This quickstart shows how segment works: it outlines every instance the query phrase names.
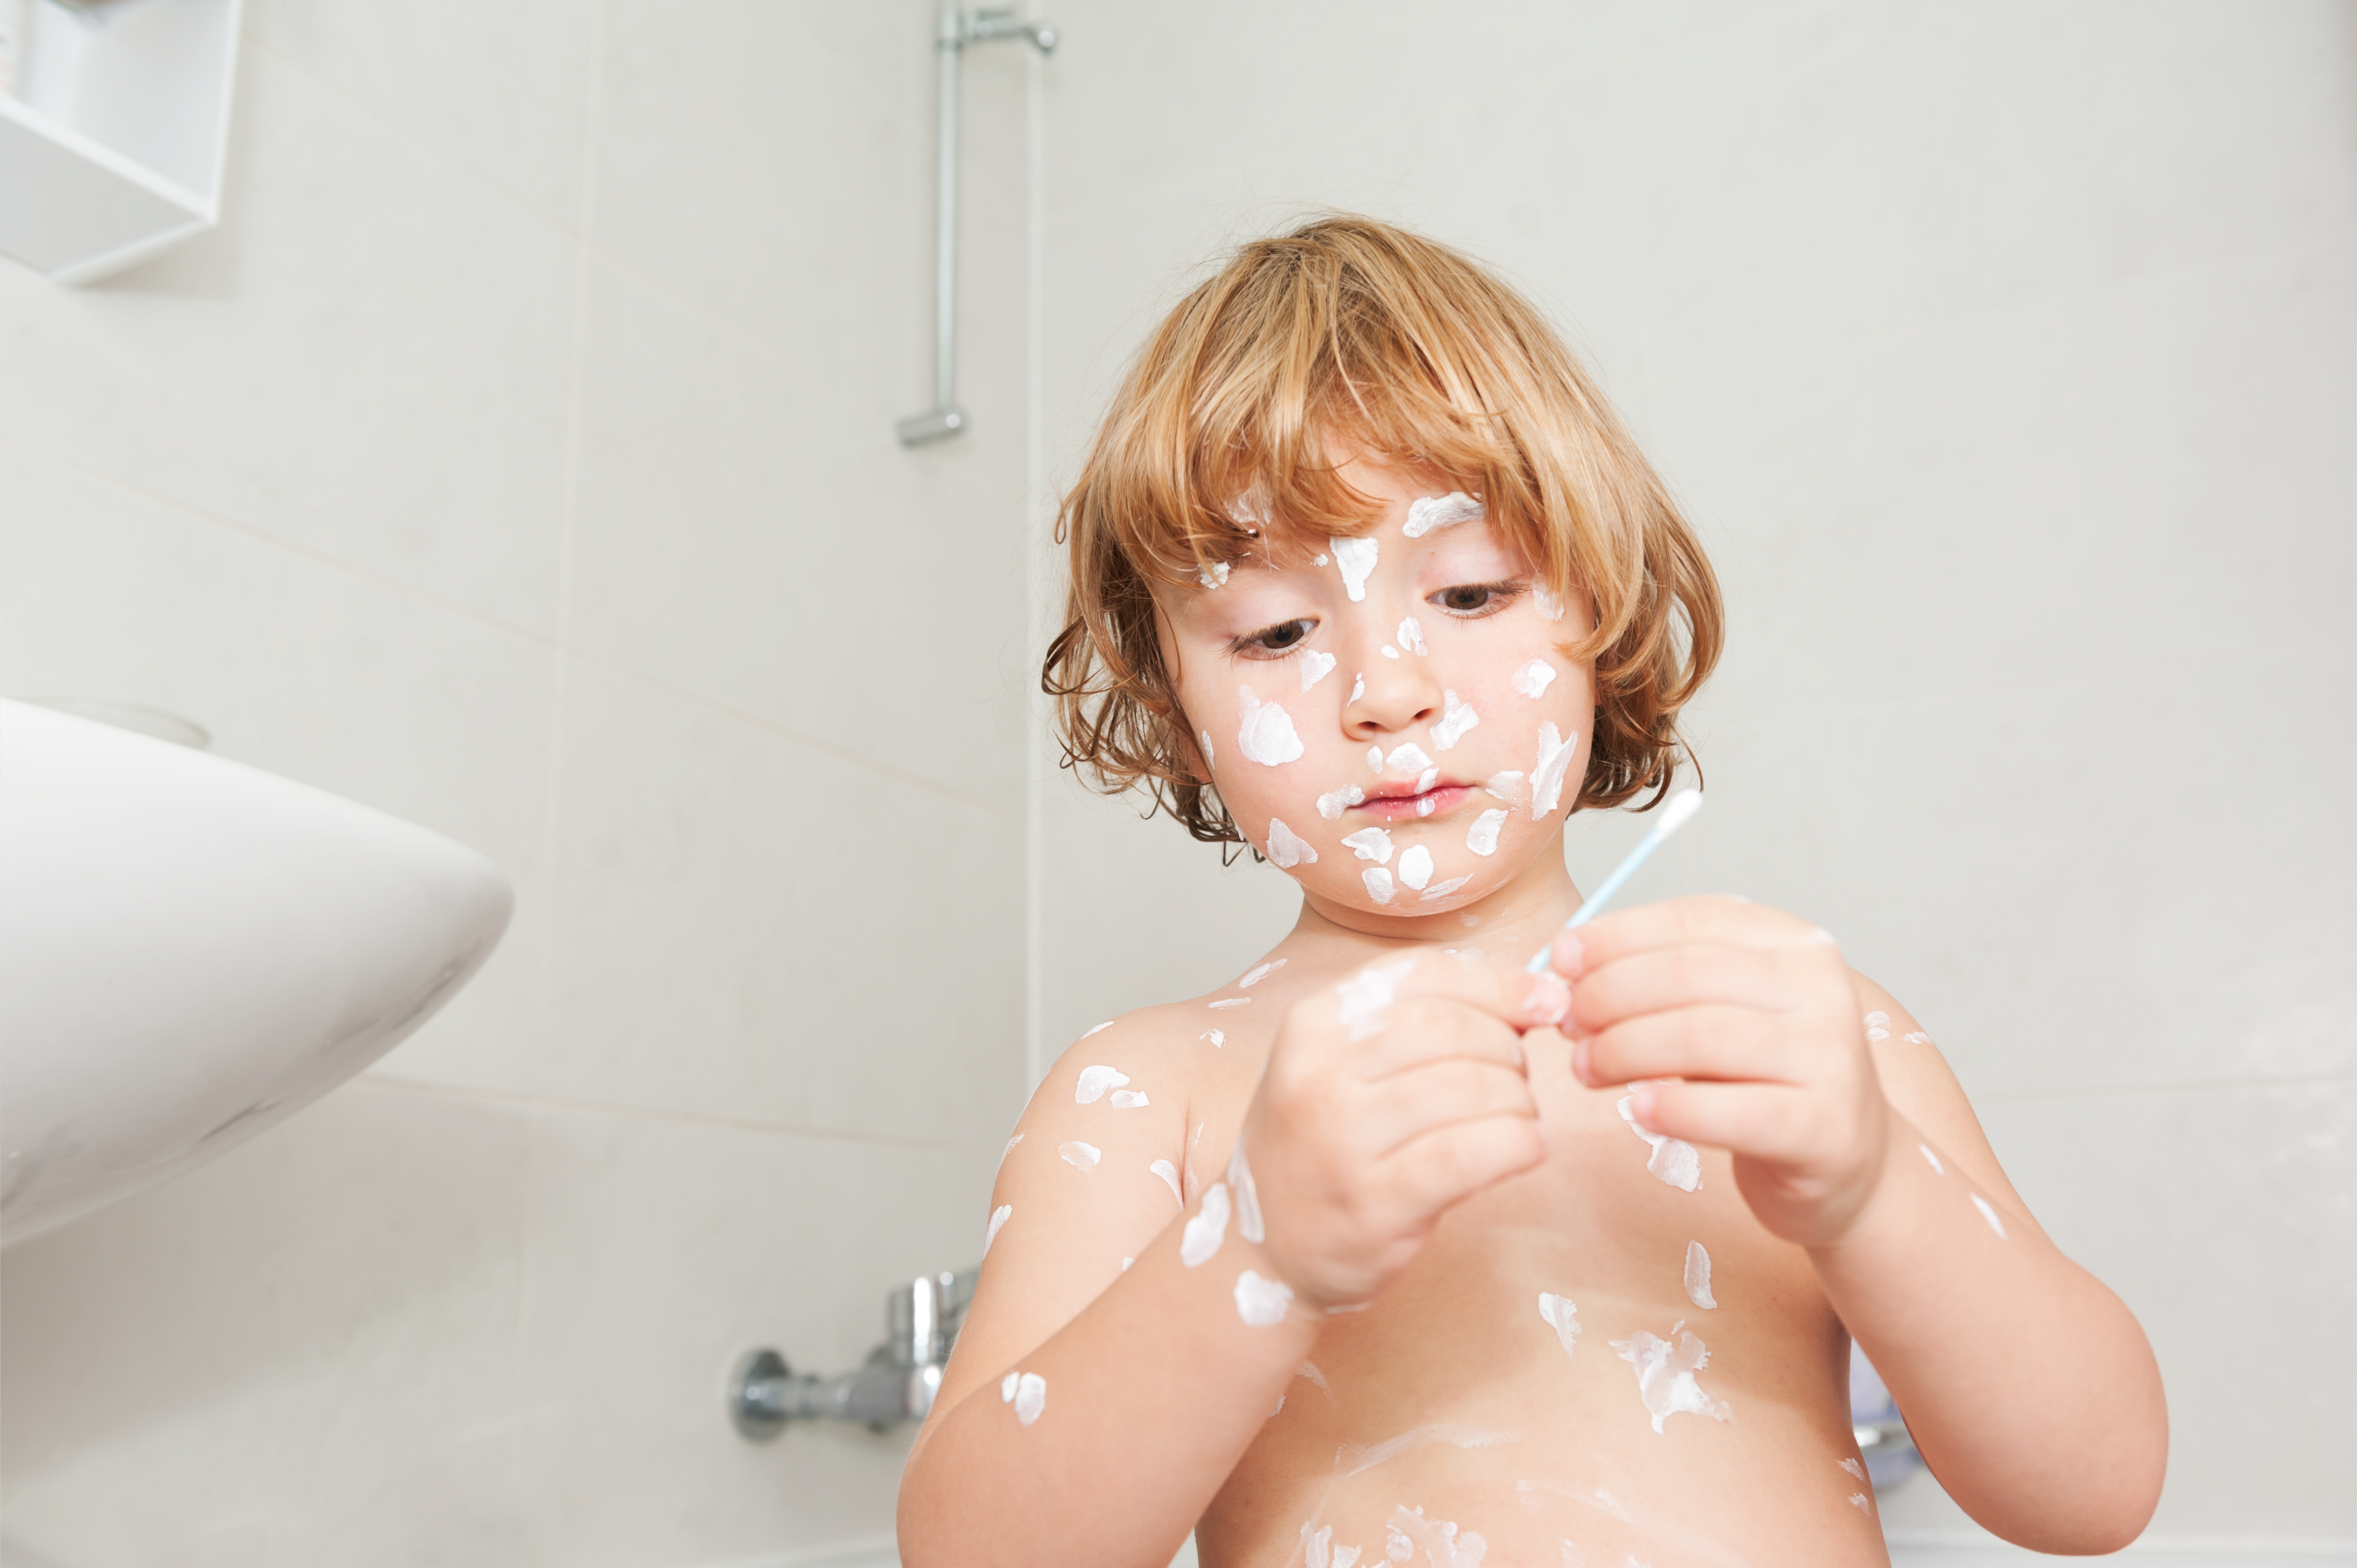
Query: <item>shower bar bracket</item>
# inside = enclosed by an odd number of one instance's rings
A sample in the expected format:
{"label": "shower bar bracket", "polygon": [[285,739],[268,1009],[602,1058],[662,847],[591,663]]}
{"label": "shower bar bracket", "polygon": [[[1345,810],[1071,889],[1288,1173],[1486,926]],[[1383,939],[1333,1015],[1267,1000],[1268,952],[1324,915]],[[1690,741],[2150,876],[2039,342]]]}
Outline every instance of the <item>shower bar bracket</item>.
{"label": "shower bar bracket", "polygon": [[938,80],[938,127],[935,285],[934,407],[899,421],[896,427],[902,444],[914,446],[954,435],[965,430],[969,416],[955,400],[955,381],[960,61],[967,46],[1006,39],[1026,39],[1043,57],[1052,56],[1060,38],[1052,26],[1018,19],[1011,8],[966,10],[955,0],[941,0],[936,37]]}

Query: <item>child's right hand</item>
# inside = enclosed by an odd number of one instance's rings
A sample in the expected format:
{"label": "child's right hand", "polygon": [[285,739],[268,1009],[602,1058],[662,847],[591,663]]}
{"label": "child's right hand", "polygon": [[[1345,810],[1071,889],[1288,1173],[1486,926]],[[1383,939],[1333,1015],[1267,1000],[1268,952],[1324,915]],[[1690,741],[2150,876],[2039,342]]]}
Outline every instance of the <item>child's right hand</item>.
{"label": "child's right hand", "polygon": [[1444,1211],[1475,1192],[1544,1162],[1548,1150],[1527,1079],[1520,1032],[1563,1018],[1570,993],[1559,977],[1427,952],[1371,964],[1331,991],[1297,1004],[1286,1014],[1237,1138],[1251,1169],[1265,1226],[1264,1251],[1305,1305],[1319,1308],[1365,1303],[1409,1264]]}

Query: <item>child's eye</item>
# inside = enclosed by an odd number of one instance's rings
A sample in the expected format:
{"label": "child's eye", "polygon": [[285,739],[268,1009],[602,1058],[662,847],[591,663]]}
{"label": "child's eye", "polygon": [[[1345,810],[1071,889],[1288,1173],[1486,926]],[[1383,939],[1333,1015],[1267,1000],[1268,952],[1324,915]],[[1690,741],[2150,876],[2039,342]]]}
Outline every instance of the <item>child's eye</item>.
{"label": "child's eye", "polygon": [[1316,624],[1312,619],[1303,618],[1279,624],[1241,639],[1234,646],[1234,650],[1247,657],[1266,657],[1288,652],[1306,640]]}
{"label": "child's eye", "polygon": [[1521,584],[1510,583],[1452,585],[1431,596],[1427,601],[1454,616],[1475,618],[1496,613],[1509,606],[1521,592]]}

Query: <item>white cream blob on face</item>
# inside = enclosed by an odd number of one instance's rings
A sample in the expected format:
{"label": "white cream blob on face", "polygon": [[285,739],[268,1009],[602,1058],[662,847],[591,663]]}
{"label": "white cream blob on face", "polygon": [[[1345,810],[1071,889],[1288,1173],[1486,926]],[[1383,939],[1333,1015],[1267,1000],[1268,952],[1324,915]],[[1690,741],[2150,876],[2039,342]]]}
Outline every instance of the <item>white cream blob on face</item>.
{"label": "white cream blob on face", "polygon": [[1354,685],[1349,699],[1350,703],[1355,703],[1362,699],[1364,693],[1364,682],[1362,673],[1354,677]]}
{"label": "white cream blob on face", "polygon": [[1360,602],[1364,600],[1366,582],[1377,561],[1379,553],[1378,542],[1371,537],[1356,538],[1330,538],[1329,545],[1351,601]]}
{"label": "white cream blob on face", "polygon": [[1447,897],[1471,881],[1469,875],[1449,879],[1428,887],[1421,894],[1422,901],[1431,901]]}
{"label": "white cream blob on face", "polygon": [[2002,1220],[1996,1209],[1977,1193],[1970,1195],[1972,1203],[1999,1239],[2005,1239],[2007,1235]]}
{"label": "white cream blob on face", "polygon": [[1645,1168],[1666,1184],[1692,1193],[1701,1186],[1698,1152],[1689,1143],[1649,1132],[1636,1122],[1632,1108],[1633,1093],[1622,1096],[1616,1103],[1617,1112],[1637,1135],[1648,1144],[1652,1151]]}
{"label": "white cream blob on face", "polygon": [[1577,735],[1560,739],[1552,721],[1542,723],[1536,763],[1531,777],[1532,797],[1530,806],[1532,820],[1538,821],[1554,811],[1558,804],[1567,768],[1577,749]]}
{"label": "white cream blob on face", "polygon": [[1294,1294],[1290,1287],[1280,1282],[1264,1278],[1247,1268],[1239,1276],[1234,1287],[1234,1299],[1240,1318],[1250,1326],[1273,1326],[1284,1322]]}
{"label": "white cream blob on face", "polygon": [[1368,763],[1372,770],[1381,774],[1383,765],[1383,755],[1380,747],[1371,746],[1367,754]]}
{"label": "white cream blob on face", "polygon": [[1690,1241],[1685,1259],[1683,1283],[1690,1301],[1698,1308],[1712,1309],[1717,1307],[1711,1288],[1711,1263],[1708,1253],[1699,1241]]}
{"label": "white cream blob on face", "polygon": [[1538,1296],[1538,1312],[1542,1319],[1554,1328],[1566,1355],[1575,1356],[1581,1327],[1577,1320],[1576,1304],[1565,1296],[1542,1292]]}
{"label": "white cream blob on face", "polygon": [[1346,786],[1317,797],[1316,807],[1320,817],[1329,821],[1338,821],[1348,808],[1362,803],[1365,799],[1363,792],[1355,786]]}
{"label": "white cream blob on face", "polygon": [[1420,773],[1434,767],[1432,759],[1418,746],[1413,743],[1405,743],[1394,748],[1385,760],[1385,766],[1396,770]]}
{"label": "white cream blob on face", "polygon": [[1092,1170],[1102,1157],[1101,1148],[1084,1142],[1074,1140],[1060,1144],[1058,1154],[1067,1162],[1083,1172]]}
{"label": "white cream blob on face", "polygon": [[1103,1096],[1109,1090],[1127,1085],[1131,1081],[1127,1076],[1109,1065],[1097,1064],[1085,1067],[1080,1074],[1075,1091],[1075,1103],[1091,1104]]}
{"label": "white cream blob on face", "polygon": [[1426,848],[1419,844],[1412,846],[1401,853],[1398,868],[1398,880],[1409,889],[1422,890],[1427,886],[1434,869],[1432,856]]}
{"label": "white cream blob on face", "polygon": [[1265,852],[1270,861],[1281,869],[1288,869],[1297,864],[1315,863],[1318,857],[1313,846],[1295,833],[1279,819],[1271,818]]}
{"label": "white cream blob on face", "polygon": [[1277,703],[1264,703],[1249,686],[1239,687],[1239,746],[1246,758],[1271,768],[1290,762],[1304,755],[1304,747],[1285,708]]}
{"label": "white cream blob on face", "polygon": [[1198,1212],[1187,1221],[1182,1230],[1180,1255],[1184,1265],[1194,1268],[1208,1261],[1222,1245],[1230,1217],[1229,1189],[1224,1182],[1215,1181],[1204,1194]]}
{"label": "white cream blob on face", "polygon": [[1629,1340],[1609,1342],[1617,1354],[1635,1368],[1641,1396],[1656,1434],[1663,1434],[1665,1419],[1675,1413],[1694,1413],[1724,1422],[1731,1418],[1728,1406],[1699,1388],[1694,1374],[1707,1366],[1708,1353],[1705,1343],[1690,1331],[1684,1331],[1682,1321],[1673,1326],[1668,1340],[1639,1329]]}
{"label": "white cream blob on face", "polygon": [[1340,842],[1352,850],[1356,858],[1383,865],[1389,864],[1394,848],[1388,830],[1381,827],[1369,827],[1343,836]]}
{"label": "white cream blob on face", "polygon": [[1560,622],[1564,618],[1566,612],[1564,605],[1543,585],[1533,588],[1533,604],[1542,618],[1551,622]]}
{"label": "white cream blob on face", "polygon": [[1381,1029],[1383,1015],[1394,1001],[1398,983],[1415,968],[1416,960],[1410,956],[1366,967],[1339,983],[1336,989],[1340,1004],[1338,1017],[1353,1041],[1367,1038]]}
{"label": "white cream blob on face", "polygon": [[1519,806],[1527,799],[1528,793],[1524,781],[1525,775],[1518,770],[1507,770],[1493,775],[1483,783],[1484,792],[1512,806]]}
{"label": "white cream blob on face", "polygon": [[1361,873],[1362,883],[1370,898],[1378,905],[1388,905],[1395,895],[1391,873],[1381,867],[1371,867]]}
{"label": "white cream blob on face", "polygon": [[1467,847],[1472,854],[1486,857],[1495,854],[1500,832],[1509,814],[1504,809],[1491,809],[1483,811],[1477,817],[1468,832]]}
{"label": "white cream blob on face", "polygon": [[1422,634],[1419,622],[1412,617],[1403,619],[1395,632],[1395,640],[1402,649],[1421,655],[1426,655],[1428,651]]}
{"label": "white cream blob on face", "polygon": [[[1419,774],[1415,792],[1421,796],[1431,790],[1437,782],[1439,771],[1437,767],[1427,767]],[[1433,802],[1427,800],[1420,803],[1418,809],[1418,815],[1429,815]]]}
{"label": "white cream blob on face", "polygon": [[1512,679],[1512,689],[1519,694],[1534,700],[1542,697],[1547,686],[1555,678],[1556,671],[1543,659],[1534,658],[1515,671]]}
{"label": "white cream blob on face", "polygon": [[1301,692],[1307,693],[1336,667],[1338,661],[1334,655],[1315,650],[1310,650],[1301,655],[1299,681]]}
{"label": "white cream blob on face", "polygon": [[1215,756],[1213,745],[1208,731],[1200,731],[1199,739],[1203,748],[1207,768],[1215,768]]}
{"label": "white cream blob on face", "polygon": [[1444,690],[1444,716],[1432,725],[1430,732],[1437,751],[1446,752],[1455,746],[1468,732],[1480,723],[1480,714],[1453,690]]}
{"label": "white cream blob on face", "polygon": [[1012,1214],[1012,1205],[1002,1205],[996,1208],[991,1215],[986,1228],[985,1240],[983,1254],[985,1259],[996,1236]]}
{"label": "white cream blob on face", "polygon": [[1416,499],[1411,502],[1407,518],[1402,531],[1407,538],[1418,538],[1428,532],[1464,522],[1480,521],[1486,515],[1481,502],[1461,492],[1452,492],[1443,497]]}
{"label": "white cream blob on face", "polygon": [[1231,570],[1230,563],[1222,562],[1214,562],[1199,568],[1198,578],[1201,585],[1207,589],[1217,589],[1223,586],[1228,581]]}
{"label": "white cream blob on face", "polygon": [[1175,1199],[1184,1204],[1178,1175],[1176,1167],[1168,1159],[1157,1159],[1149,1165],[1148,1170],[1166,1183],[1171,1190]]}

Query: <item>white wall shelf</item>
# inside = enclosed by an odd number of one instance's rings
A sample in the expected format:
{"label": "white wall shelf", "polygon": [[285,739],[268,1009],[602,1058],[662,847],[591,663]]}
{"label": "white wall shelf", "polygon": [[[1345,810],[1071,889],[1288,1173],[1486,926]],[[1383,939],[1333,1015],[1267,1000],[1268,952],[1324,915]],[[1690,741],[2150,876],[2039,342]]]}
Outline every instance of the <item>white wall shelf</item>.
{"label": "white wall shelf", "polygon": [[11,52],[0,71],[13,70],[14,91],[0,90],[0,252],[62,284],[86,283],[134,264],[218,221],[242,0],[98,0],[70,7],[55,0],[1,0],[0,38]]}

